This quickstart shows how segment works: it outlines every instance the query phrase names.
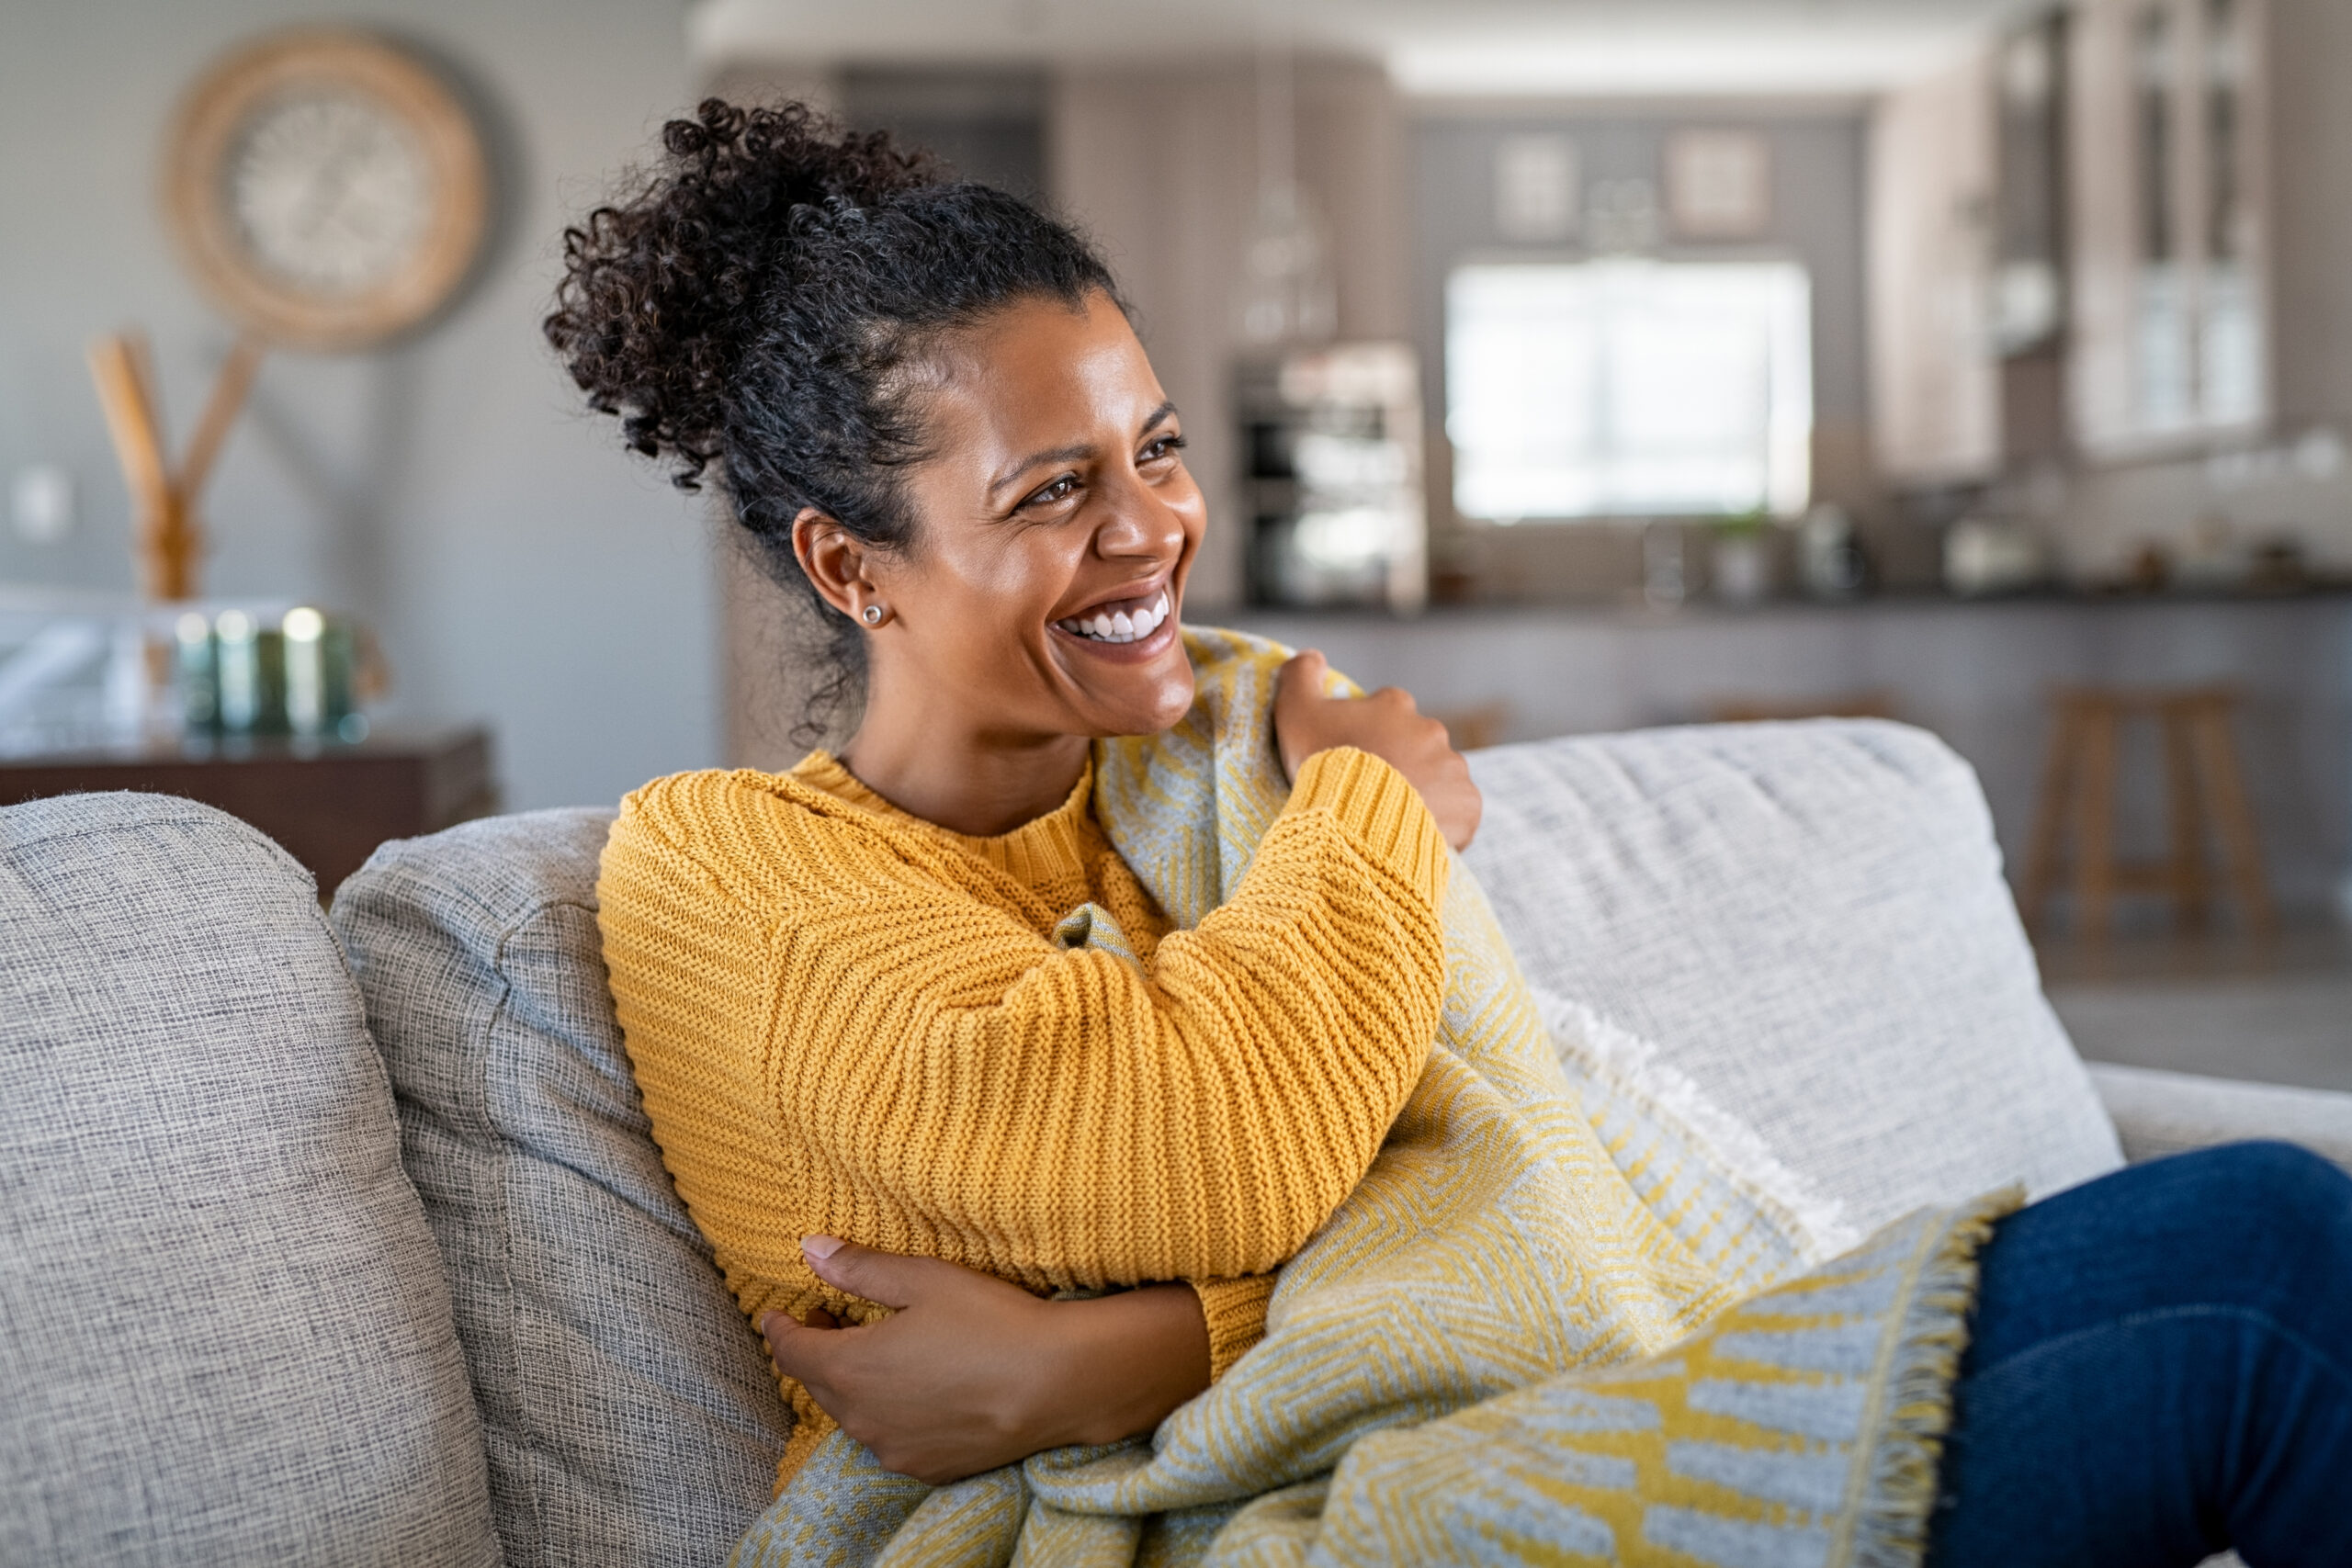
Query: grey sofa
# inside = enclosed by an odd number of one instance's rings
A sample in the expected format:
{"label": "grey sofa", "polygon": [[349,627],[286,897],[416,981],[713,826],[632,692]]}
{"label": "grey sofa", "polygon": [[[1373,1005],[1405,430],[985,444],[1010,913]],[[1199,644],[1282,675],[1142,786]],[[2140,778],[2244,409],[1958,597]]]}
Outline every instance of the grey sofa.
{"label": "grey sofa", "polygon": [[[596,953],[593,875],[609,812],[576,809],[504,818],[384,847],[322,916],[305,874],[259,834],[208,808],[166,797],[91,795],[0,809],[0,1562],[716,1564],[767,1496],[786,1419],[759,1349],[670,1189],[626,1072]],[[1665,1085],[1709,1129],[1768,1162],[1826,1226],[1860,1232],[1914,1204],[2018,1179],[2044,1193],[2132,1159],[2242,1135],[2291,1135],[2352,1164],[2352,1100],[2082,1066],[2041,998],[1972,774],[1931,737],[1888,724],[1822,723],[1671,730],[1499,749],[1475,759],[1489,815],[1470,857],[1578,1068]]]}

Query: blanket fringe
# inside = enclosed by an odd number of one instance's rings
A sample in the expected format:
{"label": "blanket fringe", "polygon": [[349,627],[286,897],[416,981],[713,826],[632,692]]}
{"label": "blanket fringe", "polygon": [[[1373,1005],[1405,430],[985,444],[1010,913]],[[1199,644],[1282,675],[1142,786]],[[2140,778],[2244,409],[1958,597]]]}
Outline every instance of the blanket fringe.
{"label": "blanket fringe", "polygon": [[1999,1220],[2023,1204],[2022,1191],[2010,1187],[1974,1200],[1947,1224],[1906,1309],[1894,1352],[1894,1373],[1885,1395],[1887,1411],[1854,1521],[1849,1562],[1855,1568],[1921,1568],[1936,1502],[1940,1461],[1952,1415],[1952,1391],[1969,1338],[1969,1314],[1976,1294],[1981,1252]]}
{"label": "blanket fringe", "polygon": [[1682,1128],[1721,1171],[1746,1187],[1778,1221],[1806,1264],[1815,1265],[1846,1253],[1860,1244],[1863,1236],[1848,1220],[1843,1201],[1821,1193],[1812,1181],[1782,1162],[1754,1127],[1718,1106],[1688,1075],[1662,1058],[1656,1045],[1588,1006],[1530,983],[1528,989],[1556,1050]]}

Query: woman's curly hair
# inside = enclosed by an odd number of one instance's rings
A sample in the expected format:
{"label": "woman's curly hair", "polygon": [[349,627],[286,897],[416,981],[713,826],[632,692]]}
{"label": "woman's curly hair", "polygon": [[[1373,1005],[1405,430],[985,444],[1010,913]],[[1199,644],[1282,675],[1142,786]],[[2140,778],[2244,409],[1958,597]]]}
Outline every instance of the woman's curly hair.
{"label": "woman's curly hair", "polygon": [[[805,506],[827,514],[870,546],[904,549],[915,536],[896,472],[925,451],[909,372],[937,337],[1015,300],[1045,297],[1081,309],[1096,291],[1118,299],[1109,269],[1079,234],[1016,197],[980,185],[951,180],[928,154],[898,149],[884,133],[847,134],[797,103],[746,109],[713,97],[662,129],[665,156],[628,196],[598,208],[565,233],[566,272],[543,328],[595,410],[619,415],[628,446],[672,462],[681,489],[715,478],[771,575],[825,611],[792,553],[791,525]],[[864,667],[859,627],[827,615],[829,666],[803,728],[854,689]]]}

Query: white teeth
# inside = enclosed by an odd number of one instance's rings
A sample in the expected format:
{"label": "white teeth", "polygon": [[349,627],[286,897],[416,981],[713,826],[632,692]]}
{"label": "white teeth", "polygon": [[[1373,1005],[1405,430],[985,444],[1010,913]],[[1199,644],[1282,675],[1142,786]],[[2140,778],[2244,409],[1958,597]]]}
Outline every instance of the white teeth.
{"label": "white teeth", "polygon": [[1112,643],[1128,643],[1150,636],[1168,617],[1170,608],[1167,594],[1162,591],[1150,605],[1131,613],[1124,611],[1107,614],[1098,614],[1090,618],[1073,617],[1055,624],[1071,634]]}

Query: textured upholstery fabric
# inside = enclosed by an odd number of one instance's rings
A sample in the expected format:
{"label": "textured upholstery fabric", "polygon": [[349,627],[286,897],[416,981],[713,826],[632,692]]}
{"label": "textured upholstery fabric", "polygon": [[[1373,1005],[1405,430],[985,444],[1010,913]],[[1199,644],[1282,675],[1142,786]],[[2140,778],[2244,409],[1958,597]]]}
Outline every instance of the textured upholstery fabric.
{"label": "textured upholstery fabric", "polygon": [[1487,802],[1481,833],[1468,854],[1533,985],[1579,1003],[1646,1045],[1867,1232],[1918,1205],[1951,1201],[2017,1179],[2038,1198],[2119,1166],[2116,1134],[2040,987],[1973,773],[1942,744],[1920,730],[1873,720],[1675,728],[1498,748],[1470,759]]}
{"label": "textured upholstery fabric", "polygon": [[11,1563],[494,1564],[482,1442],[431,1235],[401,1168],[390,1088],[307,874],[266,838],[219,812],[165,796],[76,795],[0,809],[0,1562]]}
{"label": "textured upholstery fabric", "polygon": [[2301,1145],[2352,1171],[2352,1094],[2227,1079],[2119,1065],[2092,1064],[2089,1076],[2117,1127],[2126,1156],[2134,1163],[2225,1143],[2254,1139],[2279,1139]]}
{"label": "textured upholstery fabric", "polygon": [[458,1320],[488,1438],[493,1512],[509,1564],[717,1564],[768,1500],[787,1426],[762,1345],[737,1310],[662,1168],[627,1065],[600,959],[593,887],[611,812],[573,809],[499,818],[386,847],[339,888],[334,913],[398,1095],[405,1156],[450,1269]]}

